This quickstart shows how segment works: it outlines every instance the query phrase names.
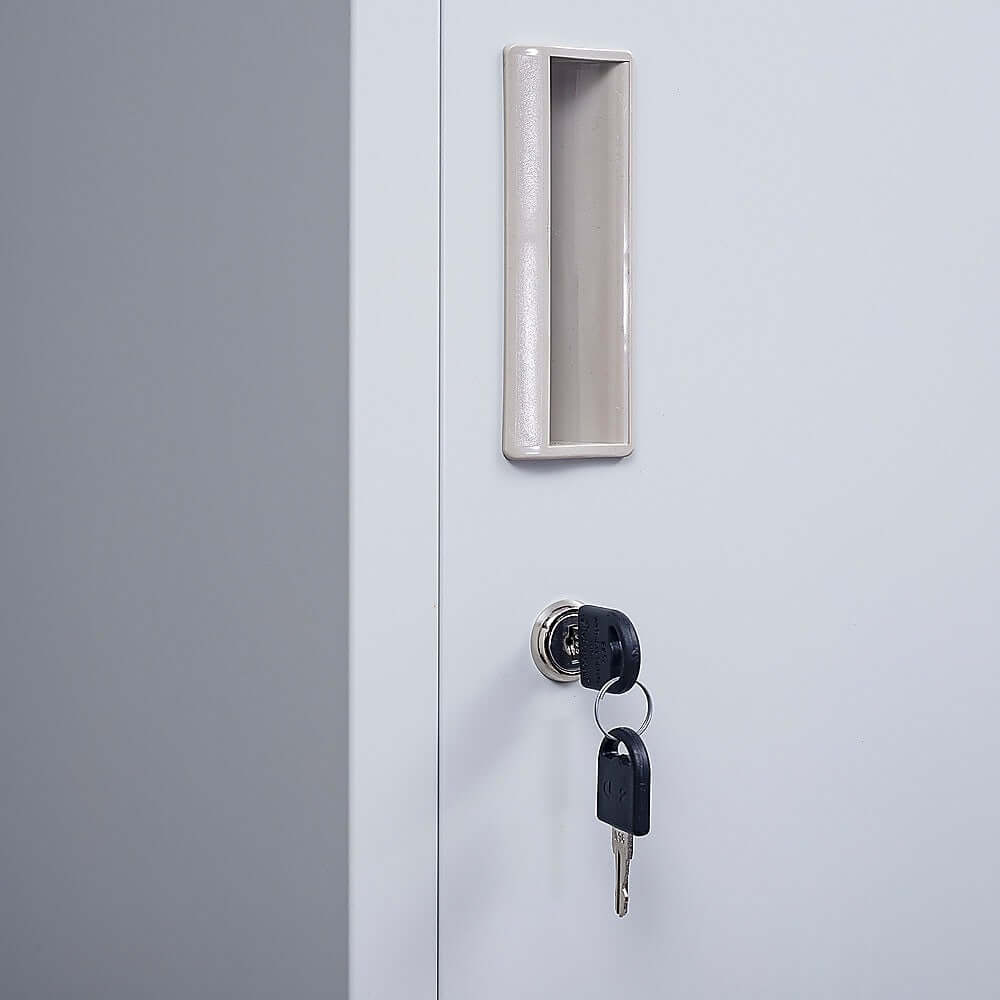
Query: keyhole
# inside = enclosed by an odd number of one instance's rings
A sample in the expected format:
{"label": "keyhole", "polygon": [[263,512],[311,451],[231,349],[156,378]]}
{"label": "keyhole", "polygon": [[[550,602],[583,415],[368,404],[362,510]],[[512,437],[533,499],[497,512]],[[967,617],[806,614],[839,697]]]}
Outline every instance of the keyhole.
{"label": "keyhole", "polygon": [[564,653],[572,662],[576,662],[579,658],[580,653],[579,628],[577,624],[571,624],[566,627],[563,636],[562,641]]}

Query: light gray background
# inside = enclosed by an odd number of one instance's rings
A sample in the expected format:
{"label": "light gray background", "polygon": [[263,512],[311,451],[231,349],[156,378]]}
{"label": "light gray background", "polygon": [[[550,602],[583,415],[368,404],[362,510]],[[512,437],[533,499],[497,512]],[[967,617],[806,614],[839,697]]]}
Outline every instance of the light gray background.
{"label": "light gray background", "polygon": [[346,444],[347,6],[345,2],[76,3],[0,2],[0,993],[5,998],[338,997],[346,989]]}
{"label": "light gray background", "polygon": [[[625,0],[515,0],[479,5],[448,0],[443,6],[443,343],[441,731],[441,1000],[606,1000],[621,996],[689,1000],[993,1000],[1000,995],[1000,171],[1000,6],[993,2],[905,3],[900,0]],[[502,238],[501,50],[506,43],[626,47],[634,53],[634,456],[617,462],[507,464],[499,453]],[[658,702],[647,739],[653,763],[652,833],[636,844],[629,918],[614,918],[609,834],[594,818],[596,738],[590,692],[544,681],[526,653],[535,613],[560,596],[620,607],[633,616],[643,644],[643,676]],[[607,705],[607,720],[637,718],[639,695]]]}

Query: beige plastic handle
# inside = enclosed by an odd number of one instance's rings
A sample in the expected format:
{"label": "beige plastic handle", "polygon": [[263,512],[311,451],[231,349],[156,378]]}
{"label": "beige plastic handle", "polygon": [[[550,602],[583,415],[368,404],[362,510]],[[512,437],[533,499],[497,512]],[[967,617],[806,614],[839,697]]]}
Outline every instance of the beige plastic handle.
{"label": "beige plastic handle", "polygon": [[632,452],[631,379],[631,57],[630,52],[517,45],[504,50],[505,206],[505,322],[503,452],[508,459],[624,457]]}

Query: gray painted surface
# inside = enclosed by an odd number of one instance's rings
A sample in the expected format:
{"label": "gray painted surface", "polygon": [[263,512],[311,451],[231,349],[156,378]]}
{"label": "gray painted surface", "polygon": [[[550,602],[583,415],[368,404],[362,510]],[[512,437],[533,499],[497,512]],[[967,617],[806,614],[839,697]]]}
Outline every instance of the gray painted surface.
{"label": "gray painted surface", "polygon": [[345,670],[346,430],[347,7],[345,3],[4,3],[0,8],[0,826],[0,992],[5,997],[338,997],[346,984],[346,674]]}

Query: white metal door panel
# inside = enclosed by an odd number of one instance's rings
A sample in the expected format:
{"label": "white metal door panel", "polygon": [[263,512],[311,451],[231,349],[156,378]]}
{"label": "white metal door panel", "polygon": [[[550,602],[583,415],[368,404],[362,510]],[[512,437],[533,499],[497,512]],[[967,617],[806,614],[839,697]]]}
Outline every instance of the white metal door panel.
{"label": "white metal door panel", "polygon": [[[1000,11],[994,5],[661,3],[511,0],[498,5],[444,3],[442,18],[442,332],[439,987],[442,1000],[561,997],[921,997],[994,995],[999,978],[998,763],[1000,488],[995,441],[1000,418],[1000,243],[998,115]],[[501,48],[514,42],[631,49],[634,57],[634,455],[624,460],[512,464],[500,455],[502,316]],[[636,843],[630,916],[614,918],[609,835],[594,817],[596,737],[590,691],[546,682],[533,667],[526,642],[535,613],[561,596],[622,608],[639,627],[645,680],[659,701],[647,741],[653,761],[653,832]]]}

